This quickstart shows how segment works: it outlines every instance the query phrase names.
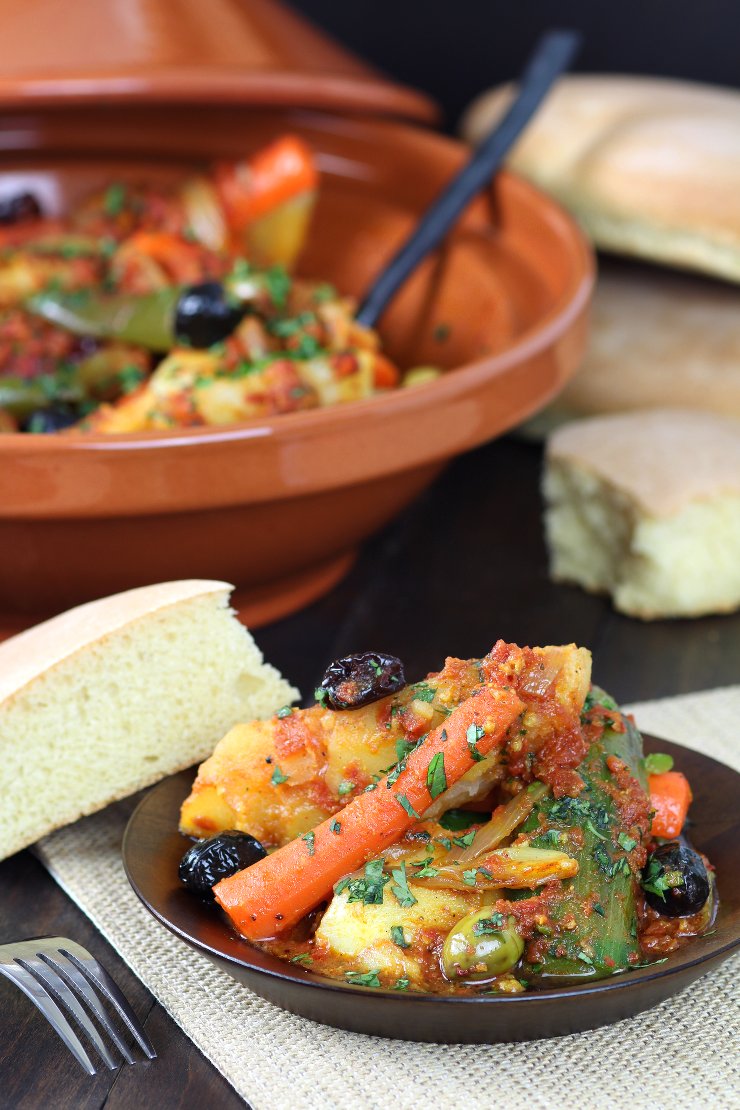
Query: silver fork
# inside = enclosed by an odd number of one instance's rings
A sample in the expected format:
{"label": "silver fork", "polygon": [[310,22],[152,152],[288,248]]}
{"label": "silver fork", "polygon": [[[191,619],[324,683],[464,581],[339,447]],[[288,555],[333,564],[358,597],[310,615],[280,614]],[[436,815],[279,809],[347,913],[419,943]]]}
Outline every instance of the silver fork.
{"label": "silver fork", "polygon": [[[67,1019],[71,1017],[80,1032],[94,1048],[107,1068],[114,1069],[137,1061],[112,1019],[106,1005],[126,1028],[148,1059],[156,1059],[156,1052],[126,999],[112,978],[85,948],[64,937],[42,937],[0,945],[0,973],[17,985],[43,1014],[87,1073],[94,1076],[98,1069],[92,1061],[80,1037]],[[103,1038],[99,1025],[108,1036],[116,1052],[111,1049]]]}

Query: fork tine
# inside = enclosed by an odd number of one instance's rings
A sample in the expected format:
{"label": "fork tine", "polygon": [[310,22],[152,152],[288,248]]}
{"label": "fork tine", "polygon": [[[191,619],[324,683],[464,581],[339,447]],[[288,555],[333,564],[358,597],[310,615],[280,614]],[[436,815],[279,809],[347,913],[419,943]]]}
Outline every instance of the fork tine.
{"label": "fork tine", "polygon": [[105,1029],[128,1064],[135,1064],[135,1059],[129,1048],[110,1019],[99,997],[90,985],[87,979],[65,958],[63,963],[56,960],[46,952],[41,951],[37,954],[41,960],[55,971],[71,990],[75,992],[91,1010],[99,1022]]}
{"label": "fork tine", "polygon": [[112,1055],[97,1028],[75,995],[60,976],[39,959],[18,958],[16,962],[23,968],[52,995],[57,1004],[73,1017],[79,1026],[85,1033],[97,1052],[110,1070],[114,1070],[121,1065]]}
{"label": "fork tine", "polygon": [[82,960],[67,948],[59,948],[60,953],[65,957],[84,975],[87,980],[103,994],[117,1011],[146,1056],[150,1059],[156,1059],[157,1054],[131,1007],[113,979],[92,955],[78,945],[74,945],[83,956]]}
{"label": "fork tine", "polygon": [[13,982],[30,1000],[47,1020],[86,1072],[92,1076],[96,1074],[96,1069],[76,1034],[48,991],[29,973],[19,965],[0,964],[0,972]]}

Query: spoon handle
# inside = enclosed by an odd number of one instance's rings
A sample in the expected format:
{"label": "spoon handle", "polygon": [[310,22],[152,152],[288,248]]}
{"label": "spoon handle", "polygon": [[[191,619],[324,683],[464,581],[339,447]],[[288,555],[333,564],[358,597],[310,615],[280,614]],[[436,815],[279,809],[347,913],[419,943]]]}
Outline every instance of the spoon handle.
{"label": "spoon handle", "polygon": [[518,94],[504,116],[421,218],[413,232],[376,279],[363,301],[355,318],[367,327],[375,324],[399,288],[427,255],[437,246],[471,200],[488,185],[510,149],[526,126],[558,77],[568,68],[580,44],[581,36],[577,31],[549,31],[539,40],[527,63],[519,83]]}

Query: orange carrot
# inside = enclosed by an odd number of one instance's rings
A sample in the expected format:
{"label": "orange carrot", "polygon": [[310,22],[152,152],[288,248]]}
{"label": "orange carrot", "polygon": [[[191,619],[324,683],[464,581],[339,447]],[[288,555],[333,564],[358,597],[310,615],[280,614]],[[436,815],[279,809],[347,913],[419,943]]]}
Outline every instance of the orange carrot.
{"label": "orange carrot", "polygon": [[202,279],[202,270],[200,262],[201,252],[196,244],[188,242],[180,236],[168,232],[139,230],[125,240],[125,247],[137,253],[146,255],[161,265],[173,280],[179,283],[195,282]]}
{"label": "orange carrot", "polygon": [[340,812],[252,866],[219,882],[214,888],[216,899],[242,934],[252,940],[267,939],[291,927],[330,894],[335,884],[399,839],[416,822],[438,794],[456,782],[476,761],[503,743],[507,730],[524,708],[512,690],[481,687],[452,712],[444,723],[430,733],[424,743],[406,757],[406,768],[394,779],[395,771],[378,782],[375,788],[356,797]]}
{"label": "orange carrot", "polygon": [[664,838],[675,838],[681,833],[692,798],[691,790],[687,779],[681,772],[669,771],[664,773],[648,775],[648,781],[651,806],[655,813],[652,821],[651,830],[653,836]]}
{"label": "orange carrot", "polygon": [[397,367],[386,357],[376,353],[374,364],[374,385],[376,389],[392,389],[399,385],[400,378],[400,373]]}
{"label": "orange carrot", "polygon": [[301,139],[287,134],[260,151],[249,162],[221,163],[214,168],[214,179],[232,231],[239,233],[249,224],[299,194],[316,190],[318,175],[310,148]]}

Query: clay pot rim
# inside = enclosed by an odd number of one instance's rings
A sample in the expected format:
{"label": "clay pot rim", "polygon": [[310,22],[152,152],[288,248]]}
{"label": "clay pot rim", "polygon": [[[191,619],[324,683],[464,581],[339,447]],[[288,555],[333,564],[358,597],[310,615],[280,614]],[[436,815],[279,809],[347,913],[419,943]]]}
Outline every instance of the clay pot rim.
{"label": "clay pot rim", "polygon": [[[572,259],[568,283],[555,306],[502,351],[445,371],[437,380],[407,389],[397,389],[361,401],[232,424],[114,434],[87,434],[78,437],[59,435],[50,436],[0,433],[0,456],[14,454],[69,457],[71,452],[107,453],[123,451],[156,452],[235,442],[263,441],[266,437],[277,441],[321,436],[329,426],[368,419],[372,423],[383,422],[392,414],[442,405],[481,386],[485,382],[544,350],[576,320],[589,301],[596,279],[596,262],[585,236],[557,203],[517,175],[504,171],[499,175],[510,185],[535,199],[567,232],[562,239],[569,242]],[[419,452],[419,465],[436,456],[431,448]]]}

